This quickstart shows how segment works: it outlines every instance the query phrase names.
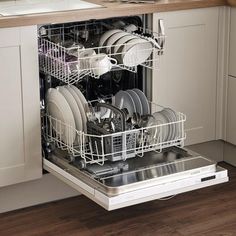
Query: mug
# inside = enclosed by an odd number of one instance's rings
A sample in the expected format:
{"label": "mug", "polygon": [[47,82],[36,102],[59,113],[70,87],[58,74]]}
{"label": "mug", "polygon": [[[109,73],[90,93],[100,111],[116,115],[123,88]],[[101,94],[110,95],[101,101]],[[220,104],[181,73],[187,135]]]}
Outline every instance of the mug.
{"label": "mug", "polygon": [[117,65],[117,60],[113,58],[108,57],[108,55],[104,53],[99,53],[101,54],[97,54],[91,57],[89,61],[90,67],[90,69],[95,76],[100,76],[110,71],[112,67],[112,66]]}

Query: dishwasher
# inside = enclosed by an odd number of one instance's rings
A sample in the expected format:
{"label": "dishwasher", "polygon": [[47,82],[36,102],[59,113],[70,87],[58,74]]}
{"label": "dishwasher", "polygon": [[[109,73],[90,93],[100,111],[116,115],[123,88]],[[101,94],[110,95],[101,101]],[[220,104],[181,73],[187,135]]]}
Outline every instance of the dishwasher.
{"label": "dishwasher", "polygon": [[228,181],[228,173],[224,168],[217,166],[216,162],[184,148],[185,133],[184,126],[186,119],[185,115],[168,107],[164,107],[151,101],[150,89],[152,80],[150,71],[158,68],[158,63],[164,52],[165,44],[164,22],[159,20],[159,32],[154,32],[148,26],[148,18],[144,15],[89,21],[46,25],[40,26],[38,30],[39,40],[38,46],[40,74],[41,117],[42,123],[43,168],[51,173],[101,206],[108,210],[113,210],[157,199],[169,199],[175,195]]}

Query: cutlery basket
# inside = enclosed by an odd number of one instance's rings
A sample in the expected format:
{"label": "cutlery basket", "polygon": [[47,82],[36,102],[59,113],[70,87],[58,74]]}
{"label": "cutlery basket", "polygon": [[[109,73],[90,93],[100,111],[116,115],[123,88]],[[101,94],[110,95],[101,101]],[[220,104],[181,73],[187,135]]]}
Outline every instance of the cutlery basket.
{"label": "cutlery basket", "polygon": [[113,162],[135,157],[136,133],[132,131],[132,132],[127,134],[128,131],[124,132],[128,126],[125,122],[125,114],[119,109],[111,105],[103,103],[98,103],[97,106],[105,108],[111,112],[110,115],[114,117],[110,120],[114,125],[115,130],[108,130],[102,127],[103,121],[99,123],[91,121],[87,122],[87,131],[89,135],[89,140],[90,152],[102,157]]}
{"label": "cutlery basket", "polygon": [[95,154],[97,156],[106,157],[104,158],[113,162],[135,157],[135,153],[136,139],[135,133],[132,132],[129,134],[122,132],[111,133],[106,131],[105,129],[100,127],[92,122],[88,122],[88,134],[92,134],[89,137],[90,152]]}

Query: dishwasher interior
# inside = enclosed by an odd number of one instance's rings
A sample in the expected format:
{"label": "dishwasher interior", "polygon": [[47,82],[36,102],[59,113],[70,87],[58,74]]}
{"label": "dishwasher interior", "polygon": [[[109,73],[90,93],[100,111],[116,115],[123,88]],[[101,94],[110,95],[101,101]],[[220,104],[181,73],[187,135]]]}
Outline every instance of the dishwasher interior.
{"label": "dishwasher interior", "polygon": [[146,26],[145,16],[133,16],[128,17],[72,23],[47,25],[39,27],[39,54],[42,136],[44,168],[105,208],[110,210],[168,196],[187,191],[228,181],[227,171],[217,166],[215,162],[183,148],[185,139],[184,124],[186,116],[182,113],[155,103],[147,98],[146,92],[151,89],[146,87],[151,84],[150,71],[158,69],[158,63],[164,52],[165,46],[164,24],[162,20],[159,21],[159,29],[155,32]]}

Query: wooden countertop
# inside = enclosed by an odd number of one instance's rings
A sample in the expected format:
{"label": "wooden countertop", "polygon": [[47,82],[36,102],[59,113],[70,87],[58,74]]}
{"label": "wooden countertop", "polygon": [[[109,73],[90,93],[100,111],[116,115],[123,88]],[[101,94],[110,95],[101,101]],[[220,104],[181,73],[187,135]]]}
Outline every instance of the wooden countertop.
{"label": "wooden countertop", "polygon": [[158,0],[158,2],[153,4],[146,3],[142,4],[132,4],[113,2],[114,3],[107,2],[100,0],[88,0],[91,2],[99,4],[104,6],[104,8],[99,8],[82,10],[78,10],[59,12],[36,14],[18,16],[14,16],[6,17],[0,16],[0,28],[7,27],[23,26],[41,24],[55,23],[70,22],[87,20],[92,19],[99,19],[113,17],[125,16],[158,12],[164,12],[169,11],[189,9],[209,7],[220,6],[227,4],[227,0]]}

